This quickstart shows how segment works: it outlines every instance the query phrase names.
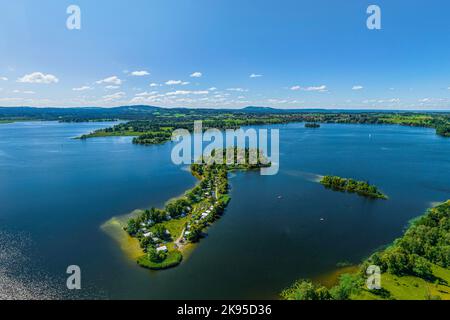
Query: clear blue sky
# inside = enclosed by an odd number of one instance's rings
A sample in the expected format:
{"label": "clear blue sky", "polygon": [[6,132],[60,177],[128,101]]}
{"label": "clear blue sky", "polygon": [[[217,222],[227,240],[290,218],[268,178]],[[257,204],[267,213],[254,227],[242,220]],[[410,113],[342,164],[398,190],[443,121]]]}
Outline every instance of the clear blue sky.
{"label": "clear blue sky", "polygon": [[[235,108],[251,105],[269,106],[283,108],[316,108],[450,109],[450,1],[339,0],[257,0],[130,0],[126,1],[86,0],[13,0],[0,3],[0,106],[30,105],[35,106],[112,106],[128,104],[145,104],[170,107],[180,106],[195,107]],[[366,9],[371,4],[378,4],[382,11],[382,29],[374,31],[366,28]],[[81,7],[81,30],[67,30],[66,25],[66,9],[71,3]]]}

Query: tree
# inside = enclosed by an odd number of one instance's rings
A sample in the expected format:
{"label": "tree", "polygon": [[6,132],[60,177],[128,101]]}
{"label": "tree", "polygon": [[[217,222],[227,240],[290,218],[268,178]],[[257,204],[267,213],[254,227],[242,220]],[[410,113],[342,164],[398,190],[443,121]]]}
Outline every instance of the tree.
{"label": "tree", "polygon": [[338,300],[348,300],[351,295],[359,291],[362,285],[361,280],[358,275],[348,274],[344,274],[340,276],[339,284],[332,288],[330,292],[333,299]]}
{"label": "tree", "polygon": [[194,224],[190,226],[189,233],[186,237],[186,241],[187,240],[194,243],[199,241],[201,236],[202,228],[200,225]]}
{"label": "tree", "polygon": [[425,279],[432,279],[433,275],[431,265],[427,260],[422,257],[415,255],[413,257],[412,255],[413,263],[413,270],[412,268],[413,273],[417,275],[419,277]]}
{"label": "tree", "polygon": [[386,267],[388,272],[399,276],[403,275],[408,272],[409,268],[409,260],[407,255],[402,248],[395,246],[387,250],[386,250],[382,256],[381,260]]}
{"label": "tree", "polygon": [[133,236],[139,231],[139,227],[138,222],[134,219],[130,219],[128,222],[126,229],[129,234]]}
{"label": "tree", "polygon": [[159,252],[152,246],[151,245],[148,249],[148,257],[150,261],[157,263],[164,261],[167,257],[167,253],[162,251],[159,251]]}
{"label": "tree", "polygon": [[327,288],[322,286],[318,286],[314,285],[311,281],[303,280],[299,280],[291,287],[285,290],[281,293],[281,297],[286,300],[331,300],[332,298],[330,293]]}
{"label": "tree", "polygon": [[161,239],[165,238],[166,236],[166,229],[163,225],[159,224],[153,228],[153,232],[155,236]]}

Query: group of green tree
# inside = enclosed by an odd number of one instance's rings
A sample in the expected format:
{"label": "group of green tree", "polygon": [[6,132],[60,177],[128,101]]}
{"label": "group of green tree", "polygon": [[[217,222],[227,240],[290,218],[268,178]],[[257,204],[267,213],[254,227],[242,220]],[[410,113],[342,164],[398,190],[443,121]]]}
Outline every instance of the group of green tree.
{"label": "group of green tree", "polygon": [[[292,287],[288,288],[281,293],[281,298],[289,300],[346,300],[361,291],[366,282],[365,275],[368,265],[377,265],[383,273],[388,273],[398,276],[414,276],[429,281],[436,281],[432,268],[432,264],[448,269],[450,268],[450,200],[444,203],[428,210],[425,215],[413,221],[402,237],[398,239],[390,246],[384,250],[376,252],[362,264],[358,273],[342,275],[338,285],[330,289],[307,280],[297,281]],[[376,294],[389,297],[389,293],[380,288]]]}
{"label": "group of green tree", "polygon": [[[302,111],[298,110],[286,111],[271,109],[267,109],[217,110],[180,109],[166,109],[156,108],[149,112],[135,113],[130,114],[131,121],[119,124],[113,127],[99,130],[91,134],[85,135],[81,138],[109,135],[134,135],[133,143],[147,145],[163,143],[170,140],[172,132],[177,129],[185,129],[193,132],[195,120],[203,120],[203,129],[214,128],[222,130],[239,128],[245,126],[276,124],[283,124],[295,122],[307,122],[306,127],[316,127],[323,123],[362,124],[396,124],[400,125],[435,128],[437,134],[446,137],[450,136],[450,114],[446,113],[391,112],[348,112]],[[122,119],[128,119],[123,115]]]}
{"label": "group of green tree", "polygon": [[437,134],[444,137],[450,137],[450,124],[441,124],[443,125],[438,125],[436,129]]}
{"label": "group of green tree", "polygon": [[427,214],[414,221],[408,229],[402,238],[396,240],[393,245],[383,251],[373,254],[367,263],[378,265],[385,271],[398,276],[409,275],[413,275],[430,281],[433,277],[431,263],[444,268],[450,268],[450,201],[447,202],[429,210]]}
{"label": "group of green tree", "polygon": [[282,299],[287,300],[346,300],[350,299],[351,295],[357,293],[361,288],[364,283],[364,279],[358,275],[345,274],[340,277],[339,284],[330,289],[322,285],[313,283],[309,280],[300,280],[295,282],[291,287],[284,290],[280,295]]}
{"label": "group of green tree", "polygon": [[[202,159],[201,163],[195,163],[191,165],[191,172],[196,176],[200,178],[200,183],[186,194],[187,198],[197,201],[203,198],[204,202],[203,210],[201,210],[192,216],[188,224],[188,234],[185,239],[191,242],[196,242],[200,240],[204,228],[221,216],[227,205],[230,199],[228,195],[229,189],[228,176],[228,172],[234,170],[252,170],[271,165],[258,149],[254,150],[247,148],[235,148],[229,149],[217,149],[212,152],[210,156]],[[201,219],[200,214],[209,209],[211,212],[207,218]],[[234,162],[227,162],[227,152],[233,155]],[[250,162],[250,157],[255,157],[254,163]],[[206,191],[208,197],[204,199]],[[241,163],[238,159],[244,159]],[[220,152],[221,157],[217,158]]]}
{"label": "group of green tree", "polygon": [[386,195],[380,192],[376,186],[371,185],[367,182],[363,181],[357,181],[353,179],[344,178],[336,176],[325,176],[321,179],[320,183],[326,187],[335,190],[339,191],[343,191],[351,193],[356,193],[362,196],[373,198],[387,199]]}
{"label": "group of green tree", "polygon": [[[253,150],[246,148],[234,148],[233,153],[236,161],[239,155],[246,159],[244,163],[226,163],[226,150],[221,149],[213,150],[210,157],[203,158],[200,162],[191,165],[191,173],[200,180],[196,186],[186,192],[184,196],[167,203],[164,209],[153,208],[143,211],[135,217],[129,219],[124,229],[133,237],[138,239],[141,247],[146,254],[145,258],[140,258],[139,263],[144,266],[155,266],[159,268],[165,264],[166,259],[172,259],[179,261],[180,255],[170,252],[159,251],[155,249],[162,243],[174,242],[173,235],[167,234],[164,223],[170,219],[178,219],[185,218],[184,230],[188,231],[184,237],[186,241],[193,243],[200,240],[206,227],[222,215],[230,199],[228,195],[229,190],[228,175],[229,170],[249,170],[269,165],[263,155],[258,150],[254,150],[258,161],[254,164],[248,164]],[[224,157],[218,162],[208,161],[213,157],[217,156],[220,151]],[[208,210],[210,214],[205,218],[200,215]],[[152,236],[147,236],[150,231]]]}

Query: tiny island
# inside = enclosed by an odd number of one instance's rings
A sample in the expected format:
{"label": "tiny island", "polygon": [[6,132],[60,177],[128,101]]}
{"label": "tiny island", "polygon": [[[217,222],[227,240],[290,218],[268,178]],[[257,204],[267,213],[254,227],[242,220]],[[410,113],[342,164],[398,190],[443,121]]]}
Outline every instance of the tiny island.
{"label": "tiny island", "polygon": [[363,181],[357,181],[353,179],[344,178],[336,176],[325,176],[321,179],[320,183],[326,187],[333,190],[351,193],[355,193],[361,196],[376,199],[388,199],[388,197],[378,190],[377,186],[371,185],[367,182]]}
{"label": "tiny island", "polygon": [[164,209],[153,208],[142,212],[128,220],[124,230],[132,237],[138,239],[143,254],[136,260],[140,266],[154,270],[160,270],[174,267],[180,264],[183,258],[183,250],[189,245],[199,242],[204,235],[204,230],[222,215],[230,200],[229,192],[228,173],[235,170],[254,170],[271,166],[259,150],[256,151],[257,157],[256,164],[250,164],[249,158],[252,150],[234,148],[234,159],[238,159],[238,153],[245,156],[244,164],[227,164],[225,160],[221,163],[213,162],[216,152],[223,152],[222,160],[226,158],[226,150],[213,150],[210,158],[204,158],[198,163],[191,164],[191,173],[201,181],[193,188],[185,192],[183,196],[168,202]]}
{"label": "tiny island", "polygon": [[306,123],[305,126],[305,128],[319,128],[321,127],[320,124],[316,123]]}

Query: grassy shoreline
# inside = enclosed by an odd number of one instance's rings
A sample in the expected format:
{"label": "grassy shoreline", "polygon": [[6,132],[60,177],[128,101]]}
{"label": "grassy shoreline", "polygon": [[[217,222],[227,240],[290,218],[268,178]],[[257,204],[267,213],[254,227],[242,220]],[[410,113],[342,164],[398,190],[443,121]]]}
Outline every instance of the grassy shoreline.
{"label": "grassy shoreline", "polygon": [[[199,180],[194,187],[187,190],[183,195],[173,198],[166,203],[164,209],[136,210],[130,214],[112,218],[103,225],[102,229],[108,232],[116,240],[127,255],[137,261],[140,266],[154,270],[161,270],[175,267],[184,260],[184,256],[189,254],[197,242],[203,238],[205,232],[216,220],[220,218],[231,199],[229,195],[228,172],[238,170],[254,170],[271,164],[260,164],[262,154],[258,158],[258,164],[248,165],[207,164],[207,160],[203,159],[203,164],[193,164],[190,168],[191,174]],[[250,151],[245,149],[246,164],[249,160]],[[236,158],[238,148],[234,150]],[[224,156],[227,151],[222,149]]]}
{"label": "grassy shoreline", "polygon": [[[430,209],[422,216],[412,221],[408,229],[401,238],[397,239],[387,248],[377,251],[359,265],[356,271],[339,275],[339,283],[330,289],[325,286],[319,279],[314,279],[321,284],[305,280],[299,280],[292,287],[288,288],[281,293],[282,298],[288,300],[450,300],[450,258],[448,250],[450,243],[448,237],[450,226],[448,222],[450,218],[450,200],[446,201]],[[381,270],[381,289],[369,290],[365,284],[368,278],[366,271],[369,265],[379,266]]]}
{"label": "grassy shoreline", "polygon": [[98,130],[79,138],[86,139],[101,136],[136,136],[132,143],[146,145],[158,144],[170,140],[172,131],[176,129],[186,129],[192,132],[194,120],[202,119],[205,128],[230,129],[235,129],[247,126],[269,125],[295,123],[305,123],[306,127],[319,128],[321,124],[361,124],[384,125],[397,125],[414,127],[435,128],[437,136],[450,137],[450,123],[448,114],[422,113],[348,113],[320,113],[316,112],[304,113],[272,113],[268,112],[248,113],[220,113],[222,112],[202,114],[197,111],[189,111],[181,116],[169,114],[154,114],[152,119],[144,120],[135,120],[108,128]]}
{"label": "grassy shoreline", "polygon": [[[153,270],[160,270],[170,268],[176,266],[187,259],[195,246],[193,244],[184,246],[178,249],[182,255],[182,259],[178,260],[176,264],[168,265],[163,268],[157,264],[152,264],[148,262],[143,258],[146,254],[140,245],[139,240],[129,235],[125,230],[128,220],[137,217],[145,211],[141,209],[137,209],[128,214],[113,217],[105,222],[99,228],[115,241],[127,258],[138,263],[141,266]],[[170,198],[169,202],[179,199],[181,196]]]}

